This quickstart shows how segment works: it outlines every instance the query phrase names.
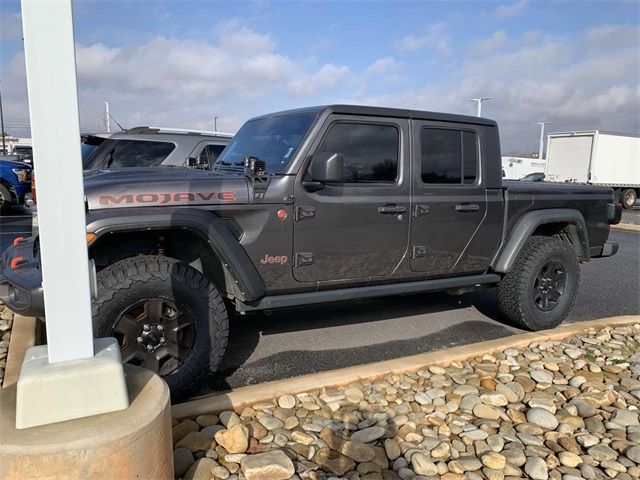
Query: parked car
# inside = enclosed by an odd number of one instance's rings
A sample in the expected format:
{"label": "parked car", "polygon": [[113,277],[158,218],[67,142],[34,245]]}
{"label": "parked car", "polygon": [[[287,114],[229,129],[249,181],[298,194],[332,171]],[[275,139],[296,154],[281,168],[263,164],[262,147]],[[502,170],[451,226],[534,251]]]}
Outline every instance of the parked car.
{"label": "parked car", "polygon": [[31,191],[31,182],[32,168],[28,165],[22,162],[11,160],[12,155],[0,156],[0,210],[5,211],[12,206],[24,204],[24,198],[27,193]]}
{"label": "parked car", "polygon": [[[608,242],[609,224],[619,222],[622,210],[610,188],[585,185],[530,183],[502,180],[498,127],[494,121],[477,117],[374,107],[336,105],[283,112],[254,118],[245,123],[210,170],[157,168],[111,169],[85,176],[87,235],[90,256],[97,268],[97,289],[93,304],[93,323],[96,336],[115,336],[120,343],[124,361],[144,366],[162,375],[175,395],[181,395],[219,365],[226,348],[228,332],[227,309],[244,312],[378,296],[444,290],[458,294],[497,285],[497,302],[506,319],[532,331],[554,327],[566,318],[574,302],[579,285],[580,263],[616,254],[617,244]],[[9,248],[0,259],[0,298],[17,312],[41,318],[44,314],[37,236]],[[10,267],[17,256],[25,263]]]}
{"label": "parked car", "polygon": [[520,181],[527,182],[542,182],[545,180],[545,176],[544,172],[536,172],[525,175],[520,180]]}
{"label": "parked car", "polygon": [[95,170],[157,166],[190,166],[202,168],[207,168],[212,165],[234,135],[215,132],[206,132],[148,127],[136,127],[122,132],[113,134],[102,141],[92,154],[87,157],[83,165],[85,170]]}

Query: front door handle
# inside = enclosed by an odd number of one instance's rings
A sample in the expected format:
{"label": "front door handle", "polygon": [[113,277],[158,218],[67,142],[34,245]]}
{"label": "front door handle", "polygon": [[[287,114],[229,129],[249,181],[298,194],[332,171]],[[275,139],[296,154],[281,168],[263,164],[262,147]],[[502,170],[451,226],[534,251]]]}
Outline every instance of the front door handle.
{"label": "front door handle", "polygon": [[472,204],[464,203],[463,204],[459,204],[455,206],[455,211],[460,212],[473,212],[478,211],[480,210],[480,206],[476,204]]}
{"label": "front door handle", "polygon": [[407,207],[403,206],[393,205],[384,205],[386,206],[382,206],[378,207],[378,213],[383,214],[401,214],[405,212]]}

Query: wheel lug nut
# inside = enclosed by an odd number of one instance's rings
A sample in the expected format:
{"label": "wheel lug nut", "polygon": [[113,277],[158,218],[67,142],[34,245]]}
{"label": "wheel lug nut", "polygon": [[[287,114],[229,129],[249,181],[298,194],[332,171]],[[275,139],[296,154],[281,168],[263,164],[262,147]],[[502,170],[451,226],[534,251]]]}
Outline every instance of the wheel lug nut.
{"label": "wheel lug nut", "polygon": [[166,342],[166,341],[164,337],[160,339],[160,343],[163,344],[167,343]]}
{"label": "wheel lug nut", "polygon": [[148,344],[147,349],[149,351],[153,350],[153,348],[150,344],[149,346]]}
{"label": "wheel lug nut", "polygon": [[158,331],[160,332],[164,331],[164,327],[162,325],[158,325],[157,328]]}
{"label": "wheel lug nut", "polygon": [[143,327],[144,332],[145,331],[149,331],[150,330],[150,326],[147,324],[146,323]]}
{"label": "wheel lug nut", "polygon": [[143,338],[141,337],[137,337],[137,342],[139,343],[143,343]]}

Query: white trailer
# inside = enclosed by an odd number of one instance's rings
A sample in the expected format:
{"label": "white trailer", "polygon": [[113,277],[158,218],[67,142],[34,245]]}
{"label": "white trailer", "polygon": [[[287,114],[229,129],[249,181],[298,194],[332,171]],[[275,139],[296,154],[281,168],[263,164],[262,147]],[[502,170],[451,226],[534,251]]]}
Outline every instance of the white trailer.
{"label": "white trailer", "polygon": [[503,178],[508,179],[520,179],[523,177],[532,173],[544,173],[546,164],[546,160],[542,159],[523,157],[502,156],[502,160]]}
{"label": "white trailer", "polygon": [[612,133],[593,130],[549,134],[547,146],[547,164],[545,172],[545,181],[556,182],[587,183],[612,187],[624,208],[632,208],[640,194],[640,135]]}

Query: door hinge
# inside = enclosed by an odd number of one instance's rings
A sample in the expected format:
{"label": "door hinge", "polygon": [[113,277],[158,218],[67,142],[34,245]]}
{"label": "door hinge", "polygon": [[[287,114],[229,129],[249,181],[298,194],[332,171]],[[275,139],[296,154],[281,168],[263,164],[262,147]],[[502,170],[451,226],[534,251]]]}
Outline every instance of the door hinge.
{"label": "door hinge", "polygon": [[313,253],[309,252],[296,252],[295,256],[294,267],[296,268],[310,265],[314,263],[313,257]]}
{"label": "door hinge", "polygon": [[414,207],[413,214],[413,218],[417,218],[422,215],[428,214],[430,211],[430,206],[428,205],[424,205],[416,204]]}
{"label": "door hinge", "polygon": [[412,253],[412,258],[414,259],[424,257],[427,255],[428,248],[429,247],[420,245],[415,245],[417,246],[413,246]]}
{"label": "door hinge", "polygon": [[300,221],[305,219],[312,218],[315,216],[315,207],[299,206],[297,206],[295,212],[295,221]]}

